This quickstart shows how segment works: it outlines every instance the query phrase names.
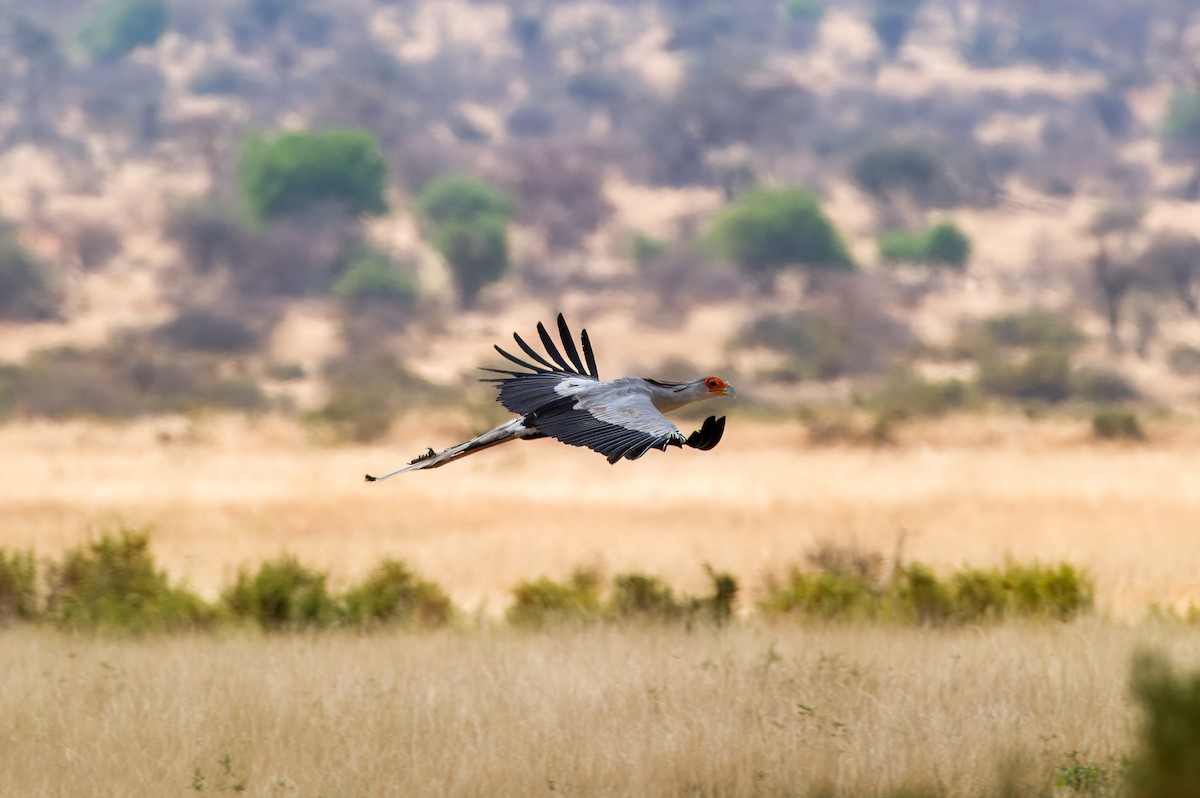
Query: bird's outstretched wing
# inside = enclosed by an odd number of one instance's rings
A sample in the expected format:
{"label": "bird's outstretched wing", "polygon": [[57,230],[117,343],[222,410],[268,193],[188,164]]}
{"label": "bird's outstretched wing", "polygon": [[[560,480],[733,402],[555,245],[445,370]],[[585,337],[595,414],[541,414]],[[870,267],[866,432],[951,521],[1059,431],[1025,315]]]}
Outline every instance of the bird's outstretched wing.
{"label": "bird's outstretched wing", "polygon": [[600,381],[591,344],[586,330],[581,330],[580,341],[583,353],[582,361],[564,316],[560,313],[556,321],[566,358],[560,351],[544,325],[539,322],[537,328],[540,339],[546,351],[545,357],[523,340],[516,332],[513,339],[529,359],[524,360],[506,351],[497,345],[495,349],[502,356],[526,371],[486,368],[482,370],[505,376],[485,379],[483,381],[499,383],[498,401],[511,412],[523,415],[532,413],[561,398],[563,394],[556,390],[566,380]]}

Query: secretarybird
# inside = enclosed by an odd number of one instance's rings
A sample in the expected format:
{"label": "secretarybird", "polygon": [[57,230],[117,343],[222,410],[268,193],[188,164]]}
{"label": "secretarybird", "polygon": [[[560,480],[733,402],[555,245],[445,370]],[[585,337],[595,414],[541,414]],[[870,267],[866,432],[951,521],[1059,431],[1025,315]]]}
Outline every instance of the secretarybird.
{"label": "secretarybird", "polygon": [[463,443],[438,453],[431,449],[398,470],[376,477],[367,474],[366,481],[376,482],[404,472],[435,468],[507,441],[550,437],[570,445],[587,447],[605,456],[611,465],[621,459],[637,459],[651,449],[665,450],[670,446],[688,446],[702,450],[713,449],[722,438],[726,417],[709,416],[696,431],[686,437],[663,414],[700,400],[735,395],[733,387],[720,377],[710,376],[680,384],[633,377],[600,380],[587,330],[581,330],[582,360],[562,313],[557,320],[562,346],[561,353],[543,323],[536,326],[546,353],[545,357],[514,333],[514,340],[529,360],[523,360],[497,346],[495,351],[524,371],[490,368],[482,369],[503,376],[483,379],[498,384],[498,402],[518,416]]}

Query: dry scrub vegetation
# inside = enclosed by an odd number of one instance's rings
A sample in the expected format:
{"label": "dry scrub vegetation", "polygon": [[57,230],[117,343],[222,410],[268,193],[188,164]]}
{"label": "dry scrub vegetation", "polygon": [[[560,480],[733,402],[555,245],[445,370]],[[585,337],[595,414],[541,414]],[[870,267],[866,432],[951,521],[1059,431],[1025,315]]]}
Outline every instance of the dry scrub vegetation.
{"label": "dry scrub vegetation", "polygon": [[1047,795],[1074,763],[1084,762],[1116,780],[1120,757],[1130,750],[1137,713],[1126,689],[1131,654],[1149,645],[1193,663],[1200,654],[1195,632],[1176,626],[1127,626],[1083,620],[1069,625],[1009,625],[948,631],[849,626],[736,626],[720,630],[630,626],[538,635],[503,631],[154,638],[137,644],[24,630],[7,633],[0,655],[0,772],[13,795],[166,795],[221,791],[260,795],[636,795]]}

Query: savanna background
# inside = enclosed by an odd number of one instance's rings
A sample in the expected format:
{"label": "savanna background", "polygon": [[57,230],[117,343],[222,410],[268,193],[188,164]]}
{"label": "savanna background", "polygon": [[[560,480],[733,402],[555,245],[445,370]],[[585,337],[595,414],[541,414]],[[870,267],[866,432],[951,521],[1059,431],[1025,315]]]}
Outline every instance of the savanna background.
{"label": "savanna background", "polygon": [[[255,795],[1183,796],[1200,794],[1200,237],[1200,8],[1188,0],[884,0],[497,2],[410,0],[47,0],[0,6],[0,794],[28,796],[244,793]],[[676,451],[610,467],[592,453],[543,441],[505,446],[441,469],[367,486],[361,478],[468,437],[506,417],[476,369],[497,363],[491,347],[562,313],[593,339],[602,376],[726,377],[739,394],[680,415],[685,434],[710,412],[730,416],[726,438],[713,452]]]}

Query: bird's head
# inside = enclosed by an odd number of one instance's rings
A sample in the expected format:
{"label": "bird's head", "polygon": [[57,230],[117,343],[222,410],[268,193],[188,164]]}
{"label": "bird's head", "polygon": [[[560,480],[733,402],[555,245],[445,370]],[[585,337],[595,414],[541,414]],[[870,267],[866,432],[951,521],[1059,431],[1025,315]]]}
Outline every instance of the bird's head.
{"label": "bird's head", "polygon": [[702,379],[702,384],[709,394],[713,396],[723,396],[734,397],[736,393],[733,387],[722,378],[715,376],[710,376]]}

